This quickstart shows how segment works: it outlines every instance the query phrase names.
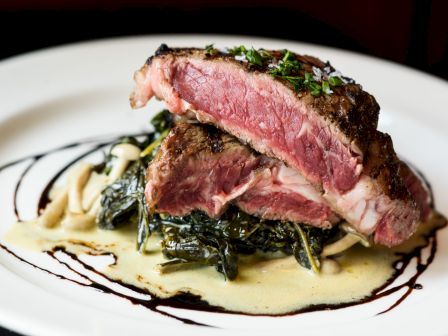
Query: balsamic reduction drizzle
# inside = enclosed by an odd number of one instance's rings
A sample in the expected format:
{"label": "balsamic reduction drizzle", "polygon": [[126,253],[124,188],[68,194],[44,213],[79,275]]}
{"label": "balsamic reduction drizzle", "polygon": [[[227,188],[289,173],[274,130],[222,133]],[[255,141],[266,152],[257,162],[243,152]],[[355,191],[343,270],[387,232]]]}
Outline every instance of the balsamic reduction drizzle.
{"label": "balsamic reduction drizzle", "polygon": [[13,201],[14,211],[16,218],[18,222],[21,222],[22,220],[20,217],[17,204],[17,195],[23,180],[26,175],[34,165],[38,159],[32,159],[32,162],[24,169],[19,178],[18,182],[17,182],[14,190]]}
{"label": "balsamic reduction drizzle", "polygon": [[[63,280],[66,280],[81,286],[90,287],[105,293],[111,294],[128,300],[134,304],[143,306],[153,311],[178,320],[184,323],[202,326],[209,326],[204,324],[177,316],[161,310],[160,307],[168,307],[213,312],[250,315],[255,316],[266,316],[266,314],[251,314],[235,311],[230,311],[218,306],[213,306],[196,295],[186,292],[177,294],[169,298],[160,298],[146,290],[109,277],[82,261],[74,254],[68,251],[61,245],[45,253],[88,282],[86,283],[80,282],[35,265],[19,256],[4,245],[0,243],[0,248],[19,260],[27,264]],[[395,272],[381,287],[374,290],[370,296],[357,301],[338,304],[330,304],[314,305],[295,311],[275,316],[283,316],[329,309],[339,309],[371,302],[397,292],[403,288],[407,288],[404,294],[400,296],[396,302],[388,308],[376,315],[384,314],[395,308],[409,296],[414,289],[420,290],[424,287],[416,281],[433,261],[437,250],[437,231],[446,226],[448,221],[438,214],[440,223],[424,236],[424,244],[417,247],[411,252],[398,254],[399,258],[393,265]],[[49,201],[49,193],[54,184],[63,173],[81,159],[117,141],[121,137],[118,137],[106,142],[91,139],[66,145],[41,154],[26,157],[4,165],[0,167],[0,173],[4,170],[15,166],[27,160],[31,160],[30,164],[24,169],[19,178],[14,189],[13,201],[14,211],[18,221],[22,221],[17,206],[17,196],[23,179],[38,161],[44,157],[56,152],[65,150],[90,143],[94,144],[92,148],[73,159],[57,172],[45,187],[38,201],[37,211],[39,215]],[[123,294],[107,286],[94,281],[85,274],[76,270],[68,263],[56,257],[58,252],[63,253],[86,270],[94,273],[111,282],[140,294],[148,295],[152,298],[148,301]],[[405,282],[389,288],[408,266],[414,258],[417,262],[415,273]],[[428,247],[431,252],[425,262],[422,257],[422,251]],[[92,255],[105,254],[112,255],[117,260],[116,256],[109,252],[99,251],[93,251]],[[144,134],[134,134],[138,136]]]}
{"label": "balsamic reduction drizzle", "polygon": [[[108,294],[111,294],[128,300],[135,305],[140,305],[166,316],[176,319],[184,323],[193,325],[208,326],[208,325],[196,322],[189,319],[182,318],[158,309],[159,306],[171,306],[169,302],[176,302],[180,299],[176,297],[165,299],[160,299],[155,297],[148,292],[140,288],[108,277],[91,266],[81,261],[75,254],[68,252],[64,247],[58,246],[52,250],[46,252],[49,256],[63,265],[89,282],[87,286]],[[69,264],[59,259],[56,255],[57,252],[61,252],[70,257],[74,261],[83,266],[87,270],[93,272],[98,275],[111,282],[132,290],[137,293],[150,295],[152,299],[148,300],[140,299],[126,295],[114,290],[107,286],[91,280],[88,276],[76,270]],[[190,294],[193,300],[196,297]]]}
{"label": "balsamic reduction drizzle", "polygon": [[109,141],[105,143],[100,143],[89,150],[78,156],[67,164],[57,172],[47,184],[44,189],[38,201],[37,210],[37,215],[40,215],[42,211],[50,201],[49,194],[55,182],[59,179],[61,175],[80,160],[85,157],[93,153],[102,148],[111,144]]}

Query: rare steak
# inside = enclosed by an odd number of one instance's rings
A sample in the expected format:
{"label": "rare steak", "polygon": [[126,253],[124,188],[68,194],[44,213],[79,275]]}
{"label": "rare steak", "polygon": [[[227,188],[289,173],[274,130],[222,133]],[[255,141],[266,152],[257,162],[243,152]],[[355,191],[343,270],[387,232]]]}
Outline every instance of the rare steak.
{"label": "rare steak", "polygon": [[242,144],[234,137],[208,125],[185,123],[178,123],[164,140],[157,154],[148,167],[147,176],[146,198],[151,208],[173,215],[182,216],[198,209],[204,211],[211,217],[219,217],[230,204],[235,204],[246,212],[267,219],[284,220],[307,223],[318,227],[327,228],[339,220],[321,195],[314,187],[294,170],[285,166],[282,162],[256,153],[249,147]]}
{"label": "rare steak", "polygon": [[[329,87],[334,69],[329,65],[313,57],[297,55],[282,51],[264,52],[270,57],[262,58],[247,54],[238,57],[215,49],[213,53],[203,49],[172,49],[163,44],[135,76],[137,86],[131,97],[133,107],[142,107],[153,96],[164,101],[171,112],[189,117],[194,117],[200,122],[212,124],[236,137],[264,155],[281,160],[296,171],[318,190],[334,211],[344,218],[360,232],[373,235],[376,242],[388,246],[397,245],[409,237],[416,229],[420,215],[417,207],[400,174],[400,164],[389,136],[377,131],[379,107],[375,99],[357,84],[342,77],[342,83]],[[277,75],[286,73],[287,62],[294,64],[297,71],[289,76]],[[322,89],[316,93],[315,87]],[[242,175],[248,173],[242,169]]]}

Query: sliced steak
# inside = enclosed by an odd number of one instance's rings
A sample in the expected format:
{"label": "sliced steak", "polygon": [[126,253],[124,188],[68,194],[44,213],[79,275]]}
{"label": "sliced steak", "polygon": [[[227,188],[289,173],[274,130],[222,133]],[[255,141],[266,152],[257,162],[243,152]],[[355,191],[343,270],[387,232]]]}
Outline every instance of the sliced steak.
{"label": "sliced steak", "polygon": [[400,167],[400,173],[405,184],[406,184],[407,188],[414,198],[418,207],[420,211],[420,215],[421,221],[427,220],[433,208],[433,198],[431,188],[429,184],[422,175],[421,173],[411,166],[402,161]]}
{"label": "sliced steak", "polygon": [[[261,153],[280,159],[296,170],[318,189],[335,210],[360,232],[374,235],[375,242],[389,246],[396,245],[408,238],[416,229],[419,218],[419,210],[400,176],[400,163],[394,151],[390,137],[377,131],[379,107],[374,98],[363,90],[360,85],[350,82],[333,89],[333,93],[314,96],[310,90],[301,88],[298,92],[291,81],[269,75],[269,69],[279,63],[282,52],[270,51],[274,58],[271,63],[259,66],[218,51],[212,55],[201,49],[171,49],[163,45],[135,75],[137,86],[131,97],[132,107],[142,107],[153,96],[165,101],[168,108],[174,113],[195,118],[201,122],[213,124],[235,136]],[[326,72],[330,66],[313,57],[294,55],[302,65],[300,73]]]}
{"label": "sliced steak", "polygon": [[318,191],[302,176],[294,169],[289,168],[279,161],[271,158],[265,165],[263,169],[257,171],[257,181],[244,193],[235,200],[236,205],[244,211],[262,218],[288,221],[303,222],[319,227],[327,227],[331,224],[339,221],[338,217],[332,212],[331,208]]}
{"label": "sliced steak", "polygon": [[156,208],[158,211],[180,216],[186,215],[197,209],[202,210],[212,217],[219,217],[229,204],[233,203],[248,213],[267,219],[284,220],[307,223],[319,227],[329,227],[338,220],[324,199],[302,176],[279,161],[257,154],[250,148],[242,144],[234,137],[211,126],[195,124],[179,123],[164,140],[156,156],[148,167],[147,176],[146,198],[151,207]]}

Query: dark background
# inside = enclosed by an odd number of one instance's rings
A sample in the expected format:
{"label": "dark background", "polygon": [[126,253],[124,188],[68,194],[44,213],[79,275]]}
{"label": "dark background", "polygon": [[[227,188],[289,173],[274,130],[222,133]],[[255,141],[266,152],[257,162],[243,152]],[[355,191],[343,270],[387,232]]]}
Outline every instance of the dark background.
{"label": "dark background", "polygon": [[[237,34],[280,38],[314,43],[356,51],[401,63],[448,79],[448,2],[443,0],[395,0],[361,1],[357,0],[335,1],[319,1],[263,0],[253,1],[219,0],[215,1],[195,0],[186,1],[172,0],[127,0],[111,1],[101,0],[79,1],[73,0],[0,0],[0,59],[41,48],[85,40],[118,36],[168,33]],[[1,328],[0,335],[14,335]]]}
{"label": "dark background", "polygon": [[428,72],[448,80],[448,3],[444,0],[384,0],[370,1],[348,0],[342,1],[260,0],[256,1],[218,0],[214,1],[196,0],[183,1],[177,0],[89,0],[0,0],[0,59],[32,50],[83,40],[119,36],[164,33],[236,34],[273,37],[309,42],[352,50],[384,58]]}

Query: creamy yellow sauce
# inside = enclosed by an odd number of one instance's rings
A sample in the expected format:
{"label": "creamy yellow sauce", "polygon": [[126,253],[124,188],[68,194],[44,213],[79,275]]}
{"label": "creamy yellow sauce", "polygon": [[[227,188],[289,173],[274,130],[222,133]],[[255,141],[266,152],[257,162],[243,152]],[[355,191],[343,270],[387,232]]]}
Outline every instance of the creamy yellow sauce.
{"label": "creamy yellow sauce", "polygon": [[[181,291],[199,295],[210,304],[223,307],[228,310],[256,314],[280,314],[298,310],[312,305],[325,304],[337,304],[357,301],[368,296],[376,289],[384,284],[394,273],[393,263],[397,258],[392,250],[383,248],[366,248],[360,245],[355,246],[336,259],[341,266],[341,271],[336,274],[315,274],[298,265],[293,257],[289,257],[258,255],[241,258],[238,278],[233,281],[225,281],[222,275],[211,267],[204,267],[160,274],[156,265],[166,261],[161,252],[157,237],[150,237],[146,254],[142,255],[136,251],[135,232],[129,228],[113,231],[94,229],[87,231],[69,231],[59,226],[54,228],[44,228],[37,225],[35,221],[14,224],[5,237],[5,241],[11,245],[36,251],[50,250],[56,246],[64,246],[68,251],[79,255],[89,252],[111,252],[117,257],[116,264],[110,265],[100,271],[111,278],[146,289],[160,297],[169,297]],[[414,239],[405,249],[413,247],[418,241]]]}
{"label": "creamy yellow sauce", "polygon": [[[161,298],[167,298],[182,292],[188,292],[199,296],[213,306],[218,306],[230,311],[254,314],[283,314],[300,310],[315,305],[328,306],[356,302],[368,297],[394,277],[395,271],[393,264],[398,258],[394,252],[409,252],[425,244],[422,234],[437,226],[441,227],[447,223],[443,216],[434,213],[432,219],[420,226],[417,234],[403,245],[394,249],[378,247],[367,248],[358,244],[334,258],[340,266],[340,272],[333,274],[323,272],[316,274],[300,266],[293,257],[288,257],[278,254],[257,254],[250,256],[240,257],[238,278],[233,281],[225,281],[223,275],[211,267],[202,267],[161,274],[157,265],[167,261],[162,255],[158,236],[151,236],[148,242],[146,254],[139,254],[136,249],[136,229],[130,227],[112,231],[99,230],[95,225],[95,217],[100,207],[99,196],[105,185],[111,183],[121,175],[129,163],[139,157],[140,151],[129,144],[114,146],[116,152],[117,160],[109,176],[94,173],[84,165],[73,170],[67,186],[52,188],[50,196],[52,201],[38,219],[33,221],[15,223],[6,234],[3,241],[13,246],[38,252],[53,250],[57,247],[62,247],[79,257],[84,254],[112,253],[116,257],[116,261],[98,270],[109,278],[147,290]],[[93,219],[81,225],[73,220],[80,217]],[[71,225],[67,225],[67,219],[71,219]]]}
{"label": "creamy yellow sauce", "polygon": [[[101,230],[95,227],[88,230],[73,230],[73,226],[64,225],[64,218],[56,219],[61,214],[48,212],[35,221],[15,223],[5,237],[5,241],[11,245],[40,252],[53,250],[57,246],[63,246],[67,251],[77,255],[109,252],[115,254],[116,262],[98,270],[110,278],[145,289],[159,297],[166,298],[182,292],[188,292],[199,296],[213,306],[219,306],[228,310],[253,314],[282,314],[302,309],[314,305],[334,305],[358,301],[370,296],[374,291],[386,283],[393,276],[395,271],[393,264],[397,259],[395,251],[410,251],[422,243],[421,234],[439,223],[436,219],[420,226],[420,232],[404,245],[393,250],[379,247],[367,248],[358,244],[346,251],[335,259],[340,266],[340,272],[333,274],[320,273],[316,274],[300,266],[293,257],[288,257],[278,254],[257,254],[240,258],[238,278],[233,281],[225,281],[222,274],[218,273],[213,267],[200,267],[161,274],[157,265],[167,261],[162,254],[157,236],[152,236],[148,241],[146,254],[139,254],[136,249],[136,230],[130,227],[112,231]],[[70,195],[75,193],[70,189],[75,186],[77,206],[81,212],[92,207],[95,203],[108,178],[94,173],[80,186],[77,180],[64,189],[53,188],[52,193],[53,205],[57,208],[57,198],[65,202],[59,210],[70,213]],[[81,174],[83,166],[78,169],[73,169],[73,176]],[[64,198],[64,192],[69,196]],[[81,188],[85,196],[81,195]]]}

